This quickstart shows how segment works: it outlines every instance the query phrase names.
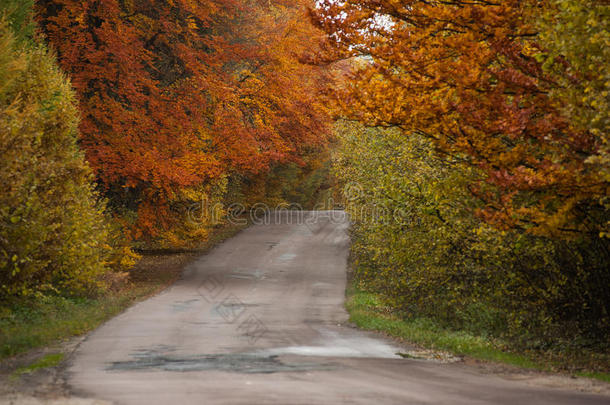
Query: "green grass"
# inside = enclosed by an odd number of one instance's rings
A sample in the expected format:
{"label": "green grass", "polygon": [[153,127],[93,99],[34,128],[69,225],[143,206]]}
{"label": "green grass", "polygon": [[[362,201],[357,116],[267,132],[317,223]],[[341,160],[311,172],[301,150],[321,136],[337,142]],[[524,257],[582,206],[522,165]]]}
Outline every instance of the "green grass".
{"label": "green grass", "polygon": [[608,373],[594,372],[577,372],[576,375],[582,377],[591,378],[610,383],[610,374]]}
{"label": "green grass", "polygon": [[21,301],[8,308],[0,307],[0,360],[40,347],[47,346],[71,337],[85,334],[119,313],[136,302],[158,292],[175,281],[179,276],[184,265],[191,259],[201,254],[240,231],[244,226],[227,225],[217,228],[210,238],[195,251],[181,254],[164,254],[160,252],[154,256],[143,257],[140,263],[132,270],[130,278],[131,284],[121,290],[96,298],[74,298],[58,296],[44,296],[39,298]]}
{"label": "green grass", "polygon": [[37,370],[50,367],[54,367],[58,365],[62,361],[64,357],[64,353],[54,353],[52,354],[48,354],[42,357],[33,363],[19,368],[10,376],[13,378],[17,378],[21,375],[31,373]]}
{"label": "green grass", "polygon": [[[346,307],[350,315],[350,321],[362,329],[379,331],[429,349],[440,350],[477,359],[502,363],[524,368],[551,371],[555,369],[552,363],[532,356],[505,351],[498,347],[488,338],[461,331],[457,331],[444,328],[432,320],[424,318],[403,319],[398,317],[386,309],[375,294],[359,290],[355,288],[349,288]],[[574,374],[581,376],[610,382],[610,374],[599,372],[589,372],[583,371]]]}
{"label": "green grass", "polygon": [[149,285],[142,287],[135,287],[117,294],[113,294],[96,299],[55,297],[43,297],[35,301],[25,302],[13,308],[0,319],[0,359],[24,352],[30,349],[47,345],[62,339],[83,334],[93,329],[106,320],[119,313],[139,298],[146,296],[155,290],[155,285]]}

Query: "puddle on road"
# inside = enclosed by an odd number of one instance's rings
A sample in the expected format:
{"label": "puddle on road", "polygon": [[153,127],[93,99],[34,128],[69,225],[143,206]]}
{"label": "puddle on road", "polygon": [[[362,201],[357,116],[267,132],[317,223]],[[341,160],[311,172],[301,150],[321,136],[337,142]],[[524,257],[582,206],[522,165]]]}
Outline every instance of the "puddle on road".
{"label": "puddle on road", "polygon": [[352,333],[338,329],[320,328],[314,328],[320,337],[312,343],[315,345],[306,345],[279,347],[263,350],[258,353],[269,355],[279,355],[288,354],[304,356],[337,357],[372,358],[400,358],[400,355],[397,354],[401,349],[392,345],[385,341],[377,338],[372,338],[360,333]]}
{"label": "puddle on road", "polygon": [[392,351],[387,353],[371,353],[348,347],[336,346],[292,346],[288,347],[284,347],[264,350],[261,353],[273,355],[284,355],[288,354],[302,356],[325,357],[337,357],[360,358],[400,358],[396,351]]}
{"label": "puddle on road", "polygon": [[114,371],[158,370],[179,372],[198,371],[221,371],[243,373],[265,373],[288,372],[298,372],[318,370],[331,370],[337,367],[331,364],[309,363],[289,363],[281,361],[276,355],[267,356],[255,354],[222,354],[178,357],[156,354],[148,351],[148,355],[141,353],[134,355],[134,359],[129,361],[114,362],[106,369]]}

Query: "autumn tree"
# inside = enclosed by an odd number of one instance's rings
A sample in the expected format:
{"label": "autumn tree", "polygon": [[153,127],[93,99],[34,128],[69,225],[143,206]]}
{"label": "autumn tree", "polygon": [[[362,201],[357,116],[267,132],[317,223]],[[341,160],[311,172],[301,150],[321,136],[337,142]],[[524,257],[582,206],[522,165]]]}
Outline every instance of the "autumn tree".
{"label": "autumn tree", "polygon": [[[608,181],[599,175],[598,167],[591,160],[600,153],[601,139],[591,129],[578,125],[561,111],[560,104],[549,94],[558,86],[556,76],[546,73],[538,56],[545,51],[539,41],[535,15],[549,6],[547,2],[506,1],[501,3],[478,1],[433,2],[412,0],[399,2],[373,0],[336,2],[328,0],[320,2],[314,13],[314,20],[328,32],[331,51],[326,58],[357,58],[347,83],[337,90],[337,100],[345,114],[368,124],[402,129],[406,136],[415,133],[431,138],[438,152],[463,160],[465,164],[481,169],[483,177],[469,185],[471,192],[486,202],[478,214],[497,227],[522,229],[535,234],[572,238],[582,234],[596,236],[606,231],[608,213],[601,201],[608,195]],[[559,74],[567,78],[570,72],[564,68]],[[607,60],[596,68],[607,69]]]}
{"label": "autumn tree", "polygon": [[[590,170],[599,173],[600,179],[606,182],[610,181],[610,141],[608,132],[610,127],[610,117],[608,113],[608,105],[610,86],[608,67],[610,56],[610,7],[606,2],[574,0],[549,0],[542,14],[537,17],[537,26],[543,51],[535,57],[543,63],[542,67],[553,79],[556,85],[551,88],[551,96],[558,108],[577,129],[590,133],[595,139],[595,143],[599,146],[595,154],[588,157],[586,162]],[[610,208],[610,201],[607,194],[599,201],[606,209]],[[607,221],[605,229],[610,225]]]}
{"label": "autumn tree", "polygon": [[192,2],[139,1],[135,2],[101,1],[40,0],[38,4],[39,19],[52,46],[57,49],[62,67],[70,73],[79,97],[83,116],[81,142],[99,181],[117,212],[137,212],[133,235],[137,238],[165,237],[184,222],[180,211],[192,201],[222,194],[229,176],[235,173],[256,176],[278,163],[296,161],[305,147],[323,144],[327,120],[325,111],[314,95],[324,79],[320,69],[298,63],[299,51],[318,35],[303,17],[297,3],[243,3],[215,0]]}
{"label": "autumn tree", "polygon": [[[602,2],[570,0],[532,2],[442,1],[319,1],[311,16],[328,35],[324,47],[310,62],[336,67],[338,82],[327,91],[337,107],[339,147],[335,154],[334,171],[340,182],[360,190],[356,198],[347,198],[346,208],[354,221],[352,250],[359,286],[380,295],[399,316],[433,318],[448,326],[514,339],[524,344],[543,341],[547,344],[593,342],[605,348],[610,308],[606,286],[609,282],[607,142],[607,6]],[[384,212],[389,215],[360,218],[363,212]]]}

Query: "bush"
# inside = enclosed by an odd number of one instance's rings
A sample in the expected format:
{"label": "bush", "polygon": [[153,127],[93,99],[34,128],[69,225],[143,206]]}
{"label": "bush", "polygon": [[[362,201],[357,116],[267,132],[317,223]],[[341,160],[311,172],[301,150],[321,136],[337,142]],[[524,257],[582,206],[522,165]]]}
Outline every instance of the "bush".
{"label": "bush", "polygon": [[25,38],[17,41],[11,27],[17,25],[9,19],[17,15],[21,19],[28,7],[27,2],[14,7],[8,21],[6,17],[0,21],[0,159],[2,166],[0,176],[0,299],[54,291],[68,293],[94,293],[104,287],[100,277],[107,271],[105,261],[113,249],[108,245],[109,229],[103,213],[104,208],[93,188],[91,173],[77,144],[79,118],[74,96],[69,82],[59,69],[54,56],[43,46]]}
{"label": "bush", "polygon": [[517,230],[503,231],[491,227],[474,215],[481,203],[468,190],[467,185],[480,175],[476,170],[460,164],[459,159],[438,155],[428,140],[415,134],[407,135],[397,129],[375,129],[344,122],[338,125],[339,147],[335,154],[333,171],[340,183],[346,185],[345,206],[353,221],[353,255],[359,286],[387,297],[389,305],[407,317],[431,317],[450,327],[509,339],[524,346],[546,347],[563,339],[571,341],[578,336],[580,344],[605,343],[609,324],[607,294],[603,287],[610,284],[606,265],[609,260],[603,239],[592,238],[567,241],[532,235]]}

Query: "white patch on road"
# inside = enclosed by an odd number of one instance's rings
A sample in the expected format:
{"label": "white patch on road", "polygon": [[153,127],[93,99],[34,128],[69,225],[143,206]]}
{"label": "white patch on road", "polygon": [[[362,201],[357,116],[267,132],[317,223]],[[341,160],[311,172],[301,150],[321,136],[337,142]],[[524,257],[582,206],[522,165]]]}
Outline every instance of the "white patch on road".
{"label": "white patch on road", "polygon": [[297,255],[293,253],[286,253],[279,256],[278,260],[283,261],[289,261],[297,257]]}
{"label": "white patch on road", "polygon": [[324,329],[319,330],[322,337],[319,341],[319,344],[314,346],[292,346],[275,348],[264,350],[258,353],[269,355],[279,355],[288,354],[306,356],[337,357],[378,358],[402,358],[397,353],[402,350],[392,346],[381,340],[362,336],[351,336],[345,337],[336,332]]}

